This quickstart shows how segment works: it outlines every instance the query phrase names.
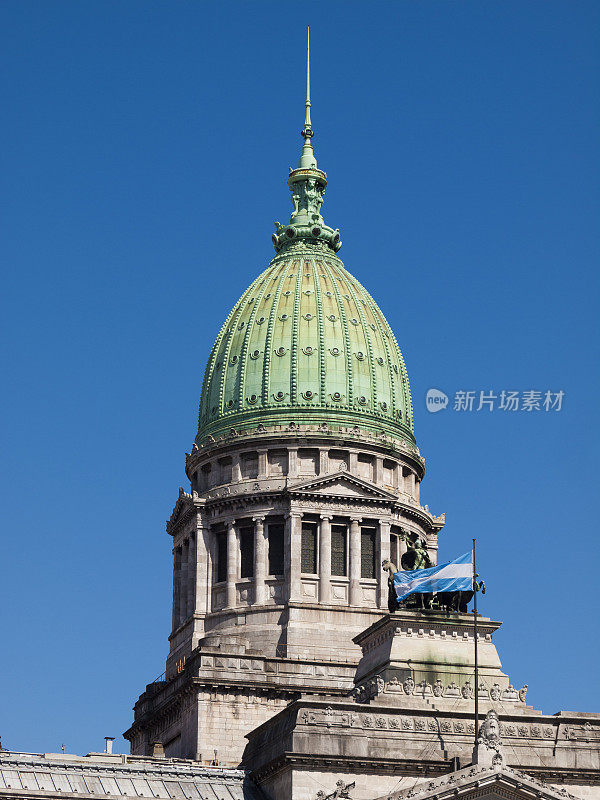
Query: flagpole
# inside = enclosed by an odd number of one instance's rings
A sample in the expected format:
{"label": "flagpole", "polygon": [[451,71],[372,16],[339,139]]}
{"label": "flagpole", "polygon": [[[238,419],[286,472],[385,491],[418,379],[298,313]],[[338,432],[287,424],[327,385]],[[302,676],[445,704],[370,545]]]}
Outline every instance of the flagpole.
{"label": "flagpole", "polygon": [[473,609],[474,621],[474,655],[475,677],[475,699],[474,704],[475,726],[475,745],[477,745],[478,733],[478,722],[479,716],[478,693],[479,682],[478,667],[478,636],[477,613],[477,585],[476,580],[477,576],[476,569],[476,541],[473,537],[473,577],[474,605]]}

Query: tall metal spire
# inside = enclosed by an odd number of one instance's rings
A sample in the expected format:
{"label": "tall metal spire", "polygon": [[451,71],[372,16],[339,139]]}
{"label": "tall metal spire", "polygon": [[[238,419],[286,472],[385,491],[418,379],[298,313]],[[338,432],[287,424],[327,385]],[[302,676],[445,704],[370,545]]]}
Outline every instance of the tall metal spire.
{"label": "tall metal spire", "polygon": [[304,139],[304,143],[301,156],[299,163],[299,168],[316,168],[317,164],[313,150],[311,140],[314,135],[311,124],[310,109],[311,105],[310,96],[310,31],[307,27],[307,50],[306,73],[306,89],[305,112],[305,122],[301,134]]}

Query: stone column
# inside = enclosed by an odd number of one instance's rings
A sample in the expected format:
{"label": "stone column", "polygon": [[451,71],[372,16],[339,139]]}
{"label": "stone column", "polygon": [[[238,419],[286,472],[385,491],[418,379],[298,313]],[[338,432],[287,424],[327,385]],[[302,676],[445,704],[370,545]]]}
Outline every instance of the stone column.
{"label": "stone column", "polygon": [[172,625],[173,631],[178,628],[180,619],[180,598],[181,576],[181,546],[173,548],[173,596],[172,619]]}
{"label": "stone column", "polygon": [[383,487],[383,458],[376,455],[374,463],[374,482],[378,487]]}
{"label": "stone column", "polygon": [[298,447],[288,447],[288,477],[294,478],[298,476]]}
{"label": "stone column", "polygon": [[188,575],[186,588],[187,594],[187,616],[193,615],[196,609],[195,605],[196,597],[197,560],[196,557],[196,537],[195,533],[191,533],[189,538],[188,561]]}
{"label": "stone column", "polygon": [[237,565],[236,548],[237,542],[235,522],[230,520],[227,527],[227,574],[226,597],[226,608],[234,608],[237,604],[236,588],[237,570]]}
{"label": "stone column", "polygon": [[266,448],[261,448],[263,449],[258,449],[258,471],[257,478],[259,479],[267,477],[268,467],[268,452]]}
{"label": "stone column", "polygon": [[329,453],[327,448],[319,448],[319,475],[324,475],[329,473]]}
{"label": "stone column", "polygon": [[320,519],[319,544],[319,601],[323,603],[329,603],[331,600],[331,525],[332,516],[326,515],[321,515]]}
{"label": "stone column", "polygon": [[379,520],[379,544],[377,569],[379,570],[378,593],[378,604],[379,608],[387,610],[388,606],[388,572],[383,570],[381,566],[382,561],[390,558],[390,522],[387,520]]}
{"label": "stone column", "polygon": [[416,480],[415,479],[414,486],[414,496],[417,502],[420,502],[420,481]]}
{"label": "stone column", "polygon": [[235,452],[232,456],[232,482],[237,482],[241,481],[241,473],[240,454]]}
{"label": "stone column", "polygon": [[300,597],[301,541],[301,523],[302,515],[298,512],[290,512],[286,517],[284,548],[284,574],[287,591],[288,600],[293,601],[298,601]]}
{"label": "stone column", "polygon": [[351,518],[350,529],[350,546],[349,550],[350,558],[349,579],[350,577],[349,594],[349,604],[356,606],[361,605],[360,576],[361,578],[361,533],[360,526],[361,518]]}
{"label": "stone column", "polygon": [[263,605],[266,601],[266,586],[265,581],[267,569],[266,559],[267,553],[265,534],[264,516],[257,516],[253,517],[255,527],[254,532],[254,605]]}

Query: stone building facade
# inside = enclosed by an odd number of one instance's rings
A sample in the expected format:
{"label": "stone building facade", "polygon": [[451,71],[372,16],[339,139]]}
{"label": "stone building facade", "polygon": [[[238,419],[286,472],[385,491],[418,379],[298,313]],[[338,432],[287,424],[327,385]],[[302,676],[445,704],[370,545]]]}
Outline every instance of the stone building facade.
{"label": "stone building facade", "polygon": [[[288,179],[294,209],[288,225],[275,224],[275,257],[247,289],[226,318],[209,357],[202,389],[197,437],[186,459],[187,491],[181,490],[166,529],[173,540],[173,618],[165,674],[145,689],[135,705],[133,726],[125,733],[134,756],[148,758],[158,745],[170,757],[244,768],[270,800],[350,796],[356,800],[387,796],[531,797],[600,797],[600,716],[591,714],[544,715],[526,704],[526,687],[515,688],[503,670],[492,638],[500,623],[482,617],[479,622],[480,685],[475,686],[473,616],[438,608],[392,610],[384,560],[400,566],[407,548],[420,541],[434,565],[444,518],[431,513],[419,496],[425,465],[415,442],[408,376],[398,342],[375,301],[339,260],[340,233],[326,224],[321,212],[327,179],[313,155],[310,101],[307,95],[302,155]],[[501,757],[484,763],[473,749],[475,692],[483,715],[504,743]]]}

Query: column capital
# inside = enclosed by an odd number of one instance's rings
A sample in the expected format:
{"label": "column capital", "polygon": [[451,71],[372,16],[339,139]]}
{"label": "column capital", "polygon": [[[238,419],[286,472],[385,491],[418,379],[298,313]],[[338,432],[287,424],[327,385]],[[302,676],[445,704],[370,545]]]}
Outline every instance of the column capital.
{"label": "column capital", "polygon": [[303,512],[294,510],[295,511],[290,511],[285,514],[284,517],[286,520],[290,518],[299,517],[301,518],[303,516]]}
{"label": "column capital", "polygon": [[236,522],[235,520],[231,520],[226,523],[227,530],[235,530],[236,526]]}
{"label": "column capital", "polygon": [[266,515],[255,515],[257,516],[252,516],[252,518],[253,522],[258,523],[264,523],[265,519],[266,519]]}
{"label": "column capital", "polygon": [[320,514],[319,516],[321,520],[327,520],[331,521],[332,520],[334,515],[332,514]]}
{"label": "column capital", "polygon": [[352,515],[350,517],[350,522],[353,523],[361,523],[363,519],[362,516]]}

